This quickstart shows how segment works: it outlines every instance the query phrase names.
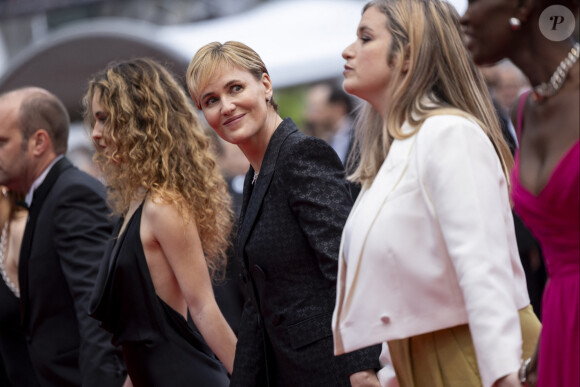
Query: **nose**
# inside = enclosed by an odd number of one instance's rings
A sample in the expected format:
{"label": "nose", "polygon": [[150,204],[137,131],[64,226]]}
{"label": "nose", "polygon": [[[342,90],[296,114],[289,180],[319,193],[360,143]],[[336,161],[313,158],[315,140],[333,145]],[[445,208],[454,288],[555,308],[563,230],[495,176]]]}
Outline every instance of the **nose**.
{"label": "nose", "polygon": [[95,127],[93,127],[92,132],[92,138],[97,141],[98,140],[102,137],[102,132]]}
{"label": "nose", "polygon": [[352,47],[354,43],[352,43],[349,45],[343,50],[342,55],[343,59],[347,60],[348,59],[352,58],[353,54],[352,53]]}
{"label": "nose", "polygon": [[92,137],[94,141],[98,143],[102,138],[103,136],[103,131],[101,125],[100,126],[97,122],[93,127],[92,132]]}
{"label": "nose", "polygon": [[223,98],[222,100],[222,104],[221,111],[222,109],[222,114],[228,116],[232,114],[235,109],[236,106],[232,99],[228,98]]}

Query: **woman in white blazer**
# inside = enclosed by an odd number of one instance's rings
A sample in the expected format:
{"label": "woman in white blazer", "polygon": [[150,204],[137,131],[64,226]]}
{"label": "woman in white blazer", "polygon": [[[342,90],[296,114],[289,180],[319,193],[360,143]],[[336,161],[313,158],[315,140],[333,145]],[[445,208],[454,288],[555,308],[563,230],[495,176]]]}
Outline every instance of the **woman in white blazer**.
{"label": "woman in white blazer", "polygon": [[518,254],[509,199],[509,173],[513,160],[503,137],[483,79],[471,61],[462,43],[457,14],[450,4],[438,0],[374,0],[365,5],[357,33],[357,40],[345,49],[344,89],[368,102],[361,111],[357,133],[360,162],[351,179],[362,183],[363,188],[349,216],[342,237],[336,305],[333,318],[335,353],[339,354],[385,341],[383,357],[392,363],[399,386],[519,386],[518,372],[523,354],[527,358],[533,351],[541,327],[530,306],[524,274]]}

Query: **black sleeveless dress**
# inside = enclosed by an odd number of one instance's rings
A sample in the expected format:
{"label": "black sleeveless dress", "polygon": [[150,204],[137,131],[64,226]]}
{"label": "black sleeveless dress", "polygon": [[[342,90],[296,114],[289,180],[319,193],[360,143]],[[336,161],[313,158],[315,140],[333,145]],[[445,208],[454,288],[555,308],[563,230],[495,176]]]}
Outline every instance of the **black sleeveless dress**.
{"label": "black sleeveless dress", "polygon": [[[193,386],[206,387],[229,386],[229,379],[225,369],[215,356],[195,326],[157,296],[146,261],[140,237],[140,227],[143,204],[141,204],[130,219],[124,232],[117,240],[113,239],[108,244],[91,299],[90,315],[100,321],[102,327],[113,334],[112,343],[122,347],[128,373],[135,387]],[[113,235],[118,235],[123,222],[120,218]]]}

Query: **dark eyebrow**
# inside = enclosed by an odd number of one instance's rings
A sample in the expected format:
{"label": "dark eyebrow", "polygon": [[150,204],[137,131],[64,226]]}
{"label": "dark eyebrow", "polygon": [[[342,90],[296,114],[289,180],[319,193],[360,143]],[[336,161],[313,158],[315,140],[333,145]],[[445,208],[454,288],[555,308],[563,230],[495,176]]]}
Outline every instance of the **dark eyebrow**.
{"label": "dark eyebrow", "polygon": [[358,28],[358,33],[362,33],[366,31],[368,31],[373,32],[372,28],[371,28],[367,26],[363,25]]}
{"label": "dark eyebrow", "polygon": [[[226,89],[232,84],[237,83],[242,81],[234,79],[226,83],[223,88]],[[214,93],[212,92],[214,91],[206,93],[200,98],[200,101],[202,101],[208,96]]]}

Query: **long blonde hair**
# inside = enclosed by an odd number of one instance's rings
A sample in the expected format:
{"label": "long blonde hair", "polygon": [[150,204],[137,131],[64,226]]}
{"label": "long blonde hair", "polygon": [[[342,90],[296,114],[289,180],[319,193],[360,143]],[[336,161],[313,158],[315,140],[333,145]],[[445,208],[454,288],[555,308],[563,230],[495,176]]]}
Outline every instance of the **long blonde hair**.
{"label": "long blonde hair", "polygon": [[[438,0],[372,0],[365,5],[363,13],[372,6],[387,16],[386,27],[393,38],[386,60],[393,70],[388,91],[393,102],[380,114],[368,104],[364,104],[357,119],[356,148],[360,153],[349,160],[350,164],[360,156],[360,162],[349,179],[368,185],[372,182],[387,155],[392,139],[403,139],[415,134],[426,119],[434,115],[445,114],[459,115],[475,120],[489,137],[498,155],[508,182],[513,160],[509,147],[503,137],[497,115],[483,77],[472,61],[463,43],[458,14],[451,4]],[[401,129],[405,120],[416,129],[412,132],[404,134]],[[385,123],[381,117],[386,117]]]}
{"label": "long blonde hair", "polygon": [[132,200],[145,190],[164,203],[174,203],[186,221],[196,221],[211,276],[224,269],[233,216],[226,184],[218,169],[213,155],[210,150],[210,141],[198,116],[183,89],[163,66],[153,60],[144,58],[112,63],[90,80],[88,91],[83,100],[85,124],[91,129],[96,122],[92,106],[94,95],[99,93],[102,107],[106,118],[103,136],[109,152],[96,152],[94,160],[102,170],[108,187],[108,200],[115,214],[125,214]]}

